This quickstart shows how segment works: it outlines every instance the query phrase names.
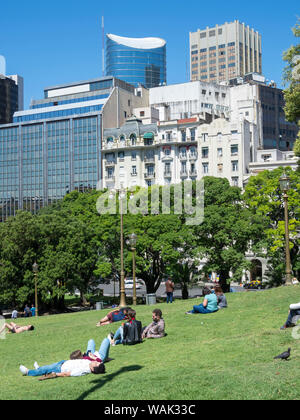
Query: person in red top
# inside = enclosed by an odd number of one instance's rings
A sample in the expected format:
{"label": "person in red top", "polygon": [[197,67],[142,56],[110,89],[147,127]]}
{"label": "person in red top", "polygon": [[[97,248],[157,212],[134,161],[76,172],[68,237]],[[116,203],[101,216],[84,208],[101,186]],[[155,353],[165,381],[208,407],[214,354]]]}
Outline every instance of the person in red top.
{"label": "person in red top", "polygon": [[132,308],[128,307],[127,307],[119,309],[117,308],[110,312],[96,324],[97,327],[110,324],[111,323],[121,321],[127,319],[127,317],[128,311]]}
{"label": "person in red top", "polygon": [[167,298],[167,303],[172,303],[173,301],[174,283],[171,279],[170,276],[167,281],[165,283]]}

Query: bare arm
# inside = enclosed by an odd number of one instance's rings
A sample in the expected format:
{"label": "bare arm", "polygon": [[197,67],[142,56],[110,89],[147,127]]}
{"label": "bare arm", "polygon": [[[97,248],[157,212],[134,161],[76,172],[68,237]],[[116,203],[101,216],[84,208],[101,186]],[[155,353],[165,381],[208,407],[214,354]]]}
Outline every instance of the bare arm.
{"label": "bare arm", "polygon": [[59,377],[70,377],[71,376],[71,372],[64,372],[62,373],[56,373],[56,376]]}

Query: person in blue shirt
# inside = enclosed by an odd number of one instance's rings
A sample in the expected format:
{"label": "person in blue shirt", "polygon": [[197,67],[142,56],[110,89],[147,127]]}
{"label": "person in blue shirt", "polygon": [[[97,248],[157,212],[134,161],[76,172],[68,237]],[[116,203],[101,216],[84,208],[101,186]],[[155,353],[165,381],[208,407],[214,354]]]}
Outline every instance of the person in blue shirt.
{"label": "person in blue shirt", "polygon": [[31,312],[32,317],[34,317],[36,312],[36,307],[35,309],[34,305],[32,305],[30,310]]}
{"label": "person in blue shirt", "polygon": [[204,287],[203,292],[204,300],[202,304],[193,306],[193,310],[186,312],[186,314],[194,314],[199,313],[203,314],[212,313],[218,311],[218,302],[217,297],[215,293],[212,293],[210,289],[206,287]]}

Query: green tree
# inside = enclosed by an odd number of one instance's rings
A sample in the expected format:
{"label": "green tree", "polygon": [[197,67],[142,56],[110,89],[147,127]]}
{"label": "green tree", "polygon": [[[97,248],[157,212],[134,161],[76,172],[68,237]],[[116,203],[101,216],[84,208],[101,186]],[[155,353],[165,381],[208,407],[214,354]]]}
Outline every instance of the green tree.
{"label": "green tree", "polygon": [[228,180],[224,178],[205,177],[205,214],[203,223],[195,227],[198,237],[199,253],[206,262],[202,270],[206,273],[215,272],[219,274],[220,282],[224,290],[229,290],[230,272],[234,280],[240,281],[244,269],[249,269],[251,264],[245,257],[246,252],[257,242],[261,236],[262,223],[261,218],[254,214],[243,205],[240,188],[236,187],[231,187]]}
{"label": "green tree", "polygon": [[0,250],[0,302],[7,304],[11,304],[20,308],[27,302],[34,302],[34,277],[32,267],[34,261],[38,259],[40,254],[40,239],[41,239],[39,227],[36,221],[36,217],[29,213],[19,211],[15,217],[10,218],[5,222],[0,224],[0,233],[1,237]]}
{"label": "green tree", "polygon": [[255,176],[250,178],[245,190],[243,197],[247,206],[253,213],[261,217],[264,222],[265,227],[262,233],[262,244],[270,260],[271,274],[276,283],[281,283],[285,266],[285,234],[284,213],[283,194],[280,188],[279,180],[284,172],[290,177],[290,189],[288,193],[289,228],[291,263],[295,273],[299,273],[300,265],[299,254],[300,204],[300,173],[294,171],[290,168],[281,168],[271,171],[264,171]]}
{"label": "green tree", "polygon": [[[286,117],[288,121],[297,123],[300,129],[299,121],[300,119],[300,45],[298,42],[295,46],[291,46],[288,50],[284,52],[283,59],[287,62],[287,66],[285,67],[283,76],[284,82],[289,86],[284,90],[285,106],[285,111]],[[300,157],[300,131],[299,131],[294,147],[294,151],[296,156]],[[300,36],[300,21],[299,19],[295,26],[292,30],[297,40]]]}

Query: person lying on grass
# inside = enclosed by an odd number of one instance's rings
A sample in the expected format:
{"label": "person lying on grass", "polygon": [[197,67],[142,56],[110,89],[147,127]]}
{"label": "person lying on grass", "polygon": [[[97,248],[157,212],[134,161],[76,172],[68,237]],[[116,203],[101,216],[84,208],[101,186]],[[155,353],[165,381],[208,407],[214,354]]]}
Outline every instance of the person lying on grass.
{"label": "person lying on grass", "polygon": [[299,303],[293,304],[290,305],[290,309],[289,312],[288,317],[285,323],[280,329],[283,330],[290,327],[294,327],[295,325],[292,321],[295,316],[300,315],[300,301]]}
{"label": "person lying on grass", "polygon": [[212,313],[218,311],[218,307],[217,298],[216,294],[211,292],[211,290],[207,287],[203,287],[203,292],[204,300],[202,304],[193,306],[193,310],[186,312],[186,314],[194,314],[198,313],[205,314]]}
{"label": "person lying on grass", "polygon": [[52,374],[56,375],[53,377],[76,377],[86,375],[91,373],[96,374],[100,374],[105,373],[104,361],[108,360],[109,351],[111,343],[111,339],[107,337],[102,342],[98,353],[95,349],[95,340],[89,340],[86,353],[87,356],[82,355],[82,359],[79,351],[71,353],[72,359],[67,360],[63,360],[57,363],[40,367],[36,361],[34,364],[34,369],[30,370],[21,364],[20,369],[21,373],[25,376],[40,376]]}
{"label": "person lying on grass", "polygon": [[23,326],[19,326],[12,322],[10,323],[5,323],[2,327],[0,331],[0,335],[5,329],[8,329],[9,332],[17,334],[27,331],[32,331],[34,330],[34,326],[32,325]]}
{"label": "person lying on grass", "polygon": [[142,329],[142,339],[149,338],[161,338],[165,336],[165,323],[163,318],[162,317],[162,311],[159,309],[154,309],[152,313],[152,316],[153,322],[146,327]]}
{"label": "person lying on grass", "polygon": [[110,312],[95,325],[98,327],[105,325],[112,324],[110,323],[121,321],[127,319],[127,315],[129,310],[131,309],[130,307],[127,307],[119,309],[114,309],[114,310]]}
{"label": "person lying on grass", "polygon": [[111,333],[110,334],[112,347],[119,344],[129,345],[133,345],[142,342],[142,326],[141,322],[135,319],[136,313],[132,308],[128,312],[128,321],[122,324],[122,326],[117,330],[115,334]]}

